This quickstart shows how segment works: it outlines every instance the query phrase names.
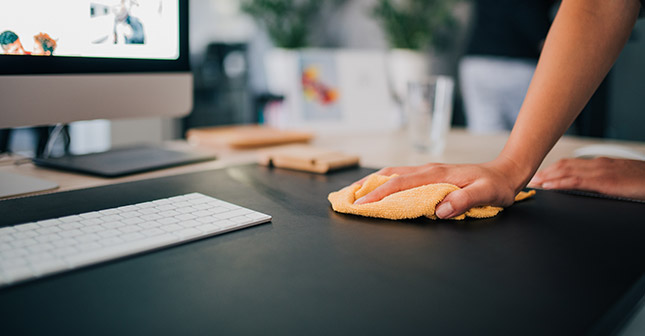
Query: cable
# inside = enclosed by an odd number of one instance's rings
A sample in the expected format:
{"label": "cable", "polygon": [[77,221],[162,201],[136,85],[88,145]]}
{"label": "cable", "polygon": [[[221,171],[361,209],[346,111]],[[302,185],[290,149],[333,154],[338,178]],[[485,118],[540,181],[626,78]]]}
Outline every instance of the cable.
{"label": "cable", "polygon": [[56,141],[64,129],[65,125],[61,123],[57,124],[56,124],[54,128],[51,132],[45,148],[45,150],[43,154],[43,158],[48,158],[50,157],[54,147]]}

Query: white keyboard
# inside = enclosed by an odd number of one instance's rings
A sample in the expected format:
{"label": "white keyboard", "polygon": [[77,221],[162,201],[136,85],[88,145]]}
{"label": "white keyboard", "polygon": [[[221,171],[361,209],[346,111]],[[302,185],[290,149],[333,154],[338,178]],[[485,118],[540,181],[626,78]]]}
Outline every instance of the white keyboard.
{"label": "white keyboard", "polygon": [[99,211],[0,228],[0,287],[97,263],[219,234],[271,221],[271,216],[261,213],[197,193],[179,196]]}

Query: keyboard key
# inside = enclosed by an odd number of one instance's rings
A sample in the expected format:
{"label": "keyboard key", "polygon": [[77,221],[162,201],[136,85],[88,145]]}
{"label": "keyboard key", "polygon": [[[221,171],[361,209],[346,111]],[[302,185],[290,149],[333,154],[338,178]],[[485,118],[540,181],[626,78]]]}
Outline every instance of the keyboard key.
{"label": "keyboard key", "polygon": [[158,220],[164,218],[164,217],[158,214],[154,213],[155,214],[147,214],[140,217],[138,217],[146,221],[153,221]]}
{"label": "keyboard key", "polygon": [[0,260],[0,269],[5,268],[10,268],[29,265],[27,259],[23,258],[14,258],[12,259],[6,259]]}
{"label": "keyboard key", "polygon": [[87,212],[89,213],[85,213],[78,215],[81,217],[85,219],[89,219],[96,218],[101,216],[101,213],[97,212]]}
{"label": "keyboard key", "polygon": [[[102,210],[98,212],[102,214],[103,215],[111,215],[118,214],[119,212],[118,210],[114,209],[105,209],[107,210]],[[106,217],[109,217],[107,216],[103,217],[104,221]]]}
{"label": "keyboard key", "polygon": [[135,225],[130,225],[132,226],[124,226],[117,229],[119,231],[125,234],[134,232],[139,231],[140,231],[141,228]]}
{"label": "keyboard key", "polygon": [[230,218],[230,222],[231,221],[235,223],[243,224],[251,222],[251,221],[252,220],[245,216],[240,216],[236,217]]}
{"label": "keyboard key", "polygon": [[193,213],[194,216],[199,217],[204,217],[209,216],[213,214],[211,211],[205,210],[201,210]]}
{"label": "keyboard key", "polygon": [[30,231],[41,227],[40,224],[34,223],[30,223],[21,225],[15,227],[16,230],[20,232],[25,231]]}
{"label": "keyboard key", "polygon": [[163,217],[173,217],[181,215],[182,214],[176,211],[171,210],[169,211],[164,211],[157,214]]}
{"label": "keyboard key", "polygon": [[47,252],[41,252],[33,254],[32,254],[25,258],[30,264],[34,263],[37,263],[53,259],[55,259],[55,256]]}
{"label": "keyboard key", "polygon": [[58,219],[49,219],[51,220],[38,221],[37,224],[38,224],[42,227],[48,226],[51,225],[59,224],[64,223]]}
{"label": "keyboard key", "polygon": [[77,222],[83,219],[83,218],[77,215],[74,215],[70,216],[59,218],[59,220],[66,223],[73,222]]}
{"label": "keyboard key", "polygon": [[200,231],[206,234],[211,234],[217,232],[222,231],[222,227],[212,224],[204,224],[200,225],[195,227],[195,228]]}
{"label": "keyboard key", "polygon": [[145,221],[145,220],[138,217],[134,217],[132,218],[128,218],[123,220],[122,222],[127,225],[134,225],[142,223],[146,222]]}
{"label": "keyboard key", "polygon": [[143,215],[143,214],[137,211],[127,211],[129,212],[124,212],[119,215],[126,219],[128,218],[137,217],[139,217]]}
{"label": "keyboard key", "polygon": [[38,244],[30,246],[26,249],[31,253],[38,253],[48,251],[54,249],[54,245],[53,245],[49,243],[40,243],[42,244]]}
{"label": "keyboard key", "polygon": [[194,209],[201,210],[205,210],[210,209],[213,207],[208,204],[202,203],[200,204],[195,204],[191,207]]}
{"label": "keyboard key", "polygon": [[162,224],[154,221],[148,221],[137,225],[141,228],[144,229],[146,229],[155,228],[160,226],[164,224]]}
{"label": "keyboard key", "polygon": [[96,234],[92,233],[88,234],[84,234],[76,237],[74,238],[79,242],[84,243],[99,240],[100,238],[100,236]]}
{"label": "keyboard key", "polygon": [[2,227],[4,228],[0,228],[0,237],[6,236],[10,234],[11,233],[16,232],[18,231],[14,228],[16,227]]}
{"label": "keyboard key", "polygon": [[46,226],[36,230],[36,232],[40,235],[44,235],[52,233],[54,233],[62,231],[62,229],[61,228],[57,226],[52,225],[50,226]]}
{"label": "keyboard key", "polygon": [[52,241],[51,243],[58,248],[61,248],[69,246],[75,246],[78,242],[72,238],[63,238],[63,239]]}
{"label": "keyboard key", "polygon": [[44,234],[34,237],[34,239],[41,243],[47,243],[61,239],[63,238],[59,235],[55,233],[50,233],[52,234]]}
{"label": "keyboard key", "polygon": [[78,249],[74,247],[70,246],[65,246],[67,247],[63,247],[57,248],[51,251],[52,254],[58,257],[63,257],[77,253],[78,253]]}
{"label": "keyboard key", "polygon": [[171,224],[169,225],[165,225],[160,227],[160,229],[166,231],[166,232],[170,232],[179,231],[183,229],[182,227],[176,224]]}
{"label": "keyboard key", "polygon": [[168,218],[163,218],[156,221],[157,222],[164,225],[174,224],[180,222],[180,220],[176,218],[172,217]]}
{"label": "keyboard key", "polygon": [[16,266],[18,267],[3,268],[2,272],[5,279],[7,283],[17,282],[19,281],[29,279],[38,275],[28,266]]}
{"label": "keyboard key", "polygon": [[221,220],[212,216],[207,216],[205,217],[201,217],[196,219],[196,221],[205,224],[215,223]]}
{"label": "keyboard key", "polygon": [[98,225],[92,225],[88,226],[81,228],[81,232],[82,231],[86,233],[93,233],[101,231],[105,230],[104,229],[102,226]]}
{"label": "keyboard key", "polygon": [[168,205],[163,205],[155,207],[155,209],[159,212],[174,210],[176,207],[172,206],[174,205],[166,204]]}
{"label": "keyboard key", "polygon": [[78,245],[77,244],[77,249],[82,252],[85,251],[90,251],[99,249],[102,247],[98,242],[94,241],[87,241],[89,242],[82,243]]}
{"label": "keyboard key", "polygon": [[32,245],[39,244],[37,243],[39,242],[32,238],[25,238],[27,239],[22,239],[16,240],[11,243],[11,245],[17,248],[27,247]]}
{"label": "keyboard key", "polygon": [[194,220],[188,220],[186,221],[182,221],[177,225],[182,225],[180,226],[187,228],[194,227],[204,224]]}
{"label": "keyboard key", "polygon": [[114,222],[110,222],[101,224],[101,226],[107,229],[114,229],[126,226],[126,224],[120,221],[112,221]]}
{"label": "keyboard key", "polygon": [[228,229],[227,230],[236,226],[238,225],[236,223],[229,220],[221,220],[217,222],[217,225],[224,229]]}
{"label": "keyboard key", "polygon": [[115,213],[111,213],[108,215],[102,218],[104,223],[118,221],[125,219],[125,218],[117,214],[119,213],[115,210]]}
{"label": "keyboard key", "polygon": [[83,225],[77,222],[65,222],[65,223],[58,225],[58,227],[64,230],[78,229],[79,228],[83,227]]}
{"label": "keyboard key", "polygon": [[196,229],[191,228],[187,228],[182,230],[171,233],[183,240],[193,238],[199,236],[202,232]]}
{"label": "keyboard key", "polygon": [[141,234],[145,236],[150,237],[163,234],[166,232],[158,228],[151,228],[149,229],[148,229],[140,231]]}
{"label": "keyboard key", "polygon": [[12,241],[14,240],[13,236],[6,234],[8,235],[4,235],[0,236],[0,245],[7,245]]}
{"label": "keyboard key", "polygon": [[98,235],[102,238],[107,238],[121,235],[122,233],[119,231],[115,229],[107,229],[109,230],[105,230],[97,232]]}
{"label": "keyboard key", "polygon": [[175,217],[181,221],[186,221],[191,220],[196,218],[198,217],[189,213],[185,213],[187,214],[182,214]]}
{"label": "keyboard key", "polygon": [[145,237],[144,235],[138,232],[133,232],[126,234],[118,237],[125,241],[130,241],[139,240]]}
{"label": "keyboard key", "polygon": [[144,215],[155,214],[159,212],[156,208],[142,208],[144,209],[140,209],[137,211]]}

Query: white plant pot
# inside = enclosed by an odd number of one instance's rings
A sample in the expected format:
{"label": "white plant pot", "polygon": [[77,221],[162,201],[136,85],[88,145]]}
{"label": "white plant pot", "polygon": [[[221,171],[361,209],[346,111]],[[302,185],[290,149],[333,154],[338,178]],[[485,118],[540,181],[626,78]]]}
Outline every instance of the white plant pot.
{"label": "white plant pot", "polygon": [[266,81],[268,91],[272,94],[286,97],[281,104],[267,107],[269,110],[265,112],[265,124],[279,128],[288,128],[292,126],[294,112],[301,104],[299,92],[300,90],[300,84],[298,78],[300,69],[299,64],[300,52],[296,50],[276,48],[269,51],[265,54],[264,61]]}
{"label": "white plant pot", "polygon": [[406,49],[393,49],[388,52],[387,71],[388,78],[392,92],[393,98],[401,107],[404,101],[406,95],[408,82],[420,82],[427,78],[431,73],[431,59],[430,55],[422,52]]}

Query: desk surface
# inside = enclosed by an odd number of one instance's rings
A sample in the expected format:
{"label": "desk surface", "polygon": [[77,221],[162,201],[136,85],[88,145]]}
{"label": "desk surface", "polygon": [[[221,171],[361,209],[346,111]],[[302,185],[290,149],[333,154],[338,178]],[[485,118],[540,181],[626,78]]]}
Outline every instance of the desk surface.
{"label": "desk surface", "polygon": [[265,334],[300,334],[553,335],[604,334],[616,327],[643,294],[645,266],[645,228],[642,224],[643,204],[573,196],[551,192],[539,192],[534,199],[513,206],[492,219],[461,222],[420,220],[396,222],[333,213],[325,196],[371,172],[365,169],[346,170],[326,176],[260,167],[252,165],[4,201],[0,205],[4,225],[117,206],[196,191],[274,215],[272,223],[217,237],[72,272],[0,290],[0,334],[188,334],[192,335]]}
{"label": "desk surface", "polygon": [[[1,225],[77,213],[200,190],[205,193],[275,215],[271,224],[150,254],[69,273],[0,292],[0,313],[7,329],[26,331],[72,331],[110,334],[126,332],[211,334],[222,329],[248,333],[266,328],[285,332],[328,333],[346,331],[381,333],[398,326],[397,334],[407,330],[470,331],[480,327],[500,334],[516,332],[523,325],[522,334],[537,333],[550,325],[563,327],[553,334],[590,330],[601,315],[610,316],[605,326],[611,325],[639,295],[626,295],[616,316],[603,314],[641,273],[643,232],[624,217],[609,219],[615,204],[632,210],[638,205],[549,193],[504,212],[499,218],[468,224],[411,222],[403,224],[338,215],[330,211],[325,199],[327,192],[338,189],[368,172],[360,170],[322,176],[277,170],[229,168],[214,173],[207,170],[255,161],[256,152],[215,150],[220,160],[117,179],[105,179],[48,170],[25,164],[17,166],[0,162],[0,170],[46,178],[60,183],[59,191],[74,191],[0,202]],[[461,130],[451,131],[446,154],[436,158],[412,150],[404,133],[318,136],[313,144],[360,155],[364,166],[377,167],[442,162],[482,162],[493,158],[503,147],[507,134],[472,136]],[[593,139],[564,137],[545,160],[545,166],[571,154],[578,147],[599,142]],[[569,209],[593,209],[561,227],[553,226],[559,216],[570,216]],[[202,173],[129,183],[121,187],[114,184],[193,172]],[[614,142],[644,151],[644,143]],[[519,216],[538,216],[531,220],[516,224]],[[640,266],[624,273],[620,267]],[[458,267],[460,262],[472,261],[468,267]],[[78,190],[98,186],[107,186],[100,189]],[[543,206],[552,207],[553,211],[545,213]],[[520,255],[509,254],[508,250],[520,251]],[[463,314],[478,314],[472,320]],[[43,323],[33,324],[34,315]],[[548,303],[559,309],[545,309]],[[73,323],[68,323],[70,316],[77,316]],[[310,322],[306,331],[302,321]],[[515,269],[512,275],[502,273]]]}
{"label": "desk surface", "polygon": [[[434,156],[416,151],[411,146],[407,135],[404,131],[322,134],[318,134],[314,140],[313,145],[359,155],[361,159],[361,165],[365,167],[378,168],[387,166],[416,165],[432,162],[457,163],[475,163],[484,162],[495,158],[505,144],[508,134],[504,133],[489,135],[473,135],[461,129],[453,129],[449,134],[445,154],[438,156]],[[56,192],[86,188],[117,183],[223,168],[228,166],[255,162],[257,158],[257,152],[252,150],[234,151],[227,149],[198,148],[219,158],[215,161],[173,168],[114,179],[109,179],[63,172],[37,167],[29,163],[13,166],[9,160],[0,161],[0,171],[10,172],[47,179],[58,183],[61,187]],[[571,156],[575,149],[587,145],[600,143],[599,139],[574,137],[563,137],[544,160],[543,166],[551,164],[561,158]],[[645,143],[609,140],[601,142],[619,144],[645,152]],[[170,144],[180,149],[188,147],[185,143],[178,142]]]}

